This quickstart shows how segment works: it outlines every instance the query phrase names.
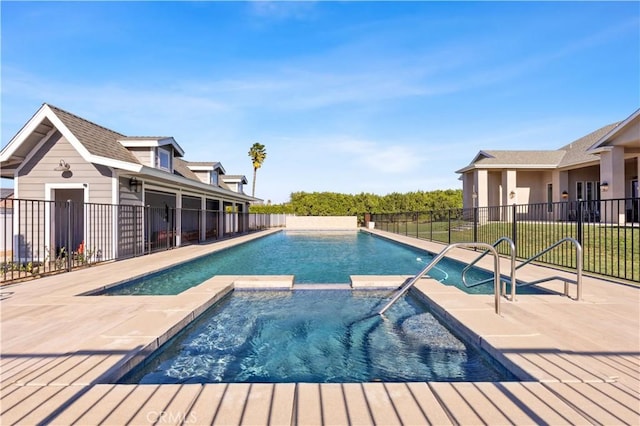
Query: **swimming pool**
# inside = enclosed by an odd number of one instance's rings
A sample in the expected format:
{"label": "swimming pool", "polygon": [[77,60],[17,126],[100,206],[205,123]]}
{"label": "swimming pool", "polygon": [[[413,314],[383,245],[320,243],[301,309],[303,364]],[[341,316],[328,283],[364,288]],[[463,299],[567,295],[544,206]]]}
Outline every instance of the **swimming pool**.
{"label": "swimming pool", "polygon": [[482,354],[459,339],[431,315],[426,305],[414,296],[406,296],[390,309],[385,319],[375,314],[390,292],[363,290],[359,291],[341,290],[299,290],[295,291],[235,291],[214,306],[159,350],[143,365],[122,379],[119,383],[163,384],[176,383],[281,383],[285,382],[334,383],[437,381],[505,381],[516,380],[508,372],[500,370]]}
{"label": "swimming pool", "polygon": [[[109,288],[98,294],[110,295],[177,294],[216,275],[295,275],[295,283],[350,283],[350,275],[416,275],[432,257],[432,253],[404,245],[364,232],[298,232],[282,231],[271,235],[198,258],[180,265]],[[428,275],[446,284],[458,286],[469,293],[490,294],[494,291],[491,283],[467,289],[461,283],[461,274],[464,264],[451,259],[444,259]],[[467,275],[470,283],[490,278],[493,274],[475,267]]]}

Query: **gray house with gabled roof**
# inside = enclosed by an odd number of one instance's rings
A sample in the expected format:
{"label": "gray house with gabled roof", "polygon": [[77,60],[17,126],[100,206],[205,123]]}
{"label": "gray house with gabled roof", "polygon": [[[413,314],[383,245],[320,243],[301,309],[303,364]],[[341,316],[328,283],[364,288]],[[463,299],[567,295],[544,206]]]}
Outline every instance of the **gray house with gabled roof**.
{"label": "gray house with gabled roof", "polygon": [[[607,125],[556,150],[537,151],[517,150],[482,150],[474,158],[469,165],[457,171],[463,183],[463,204],[465,208],[522,204],[546,203],[583,200],[593,202],[597,210],[598,201],[610,199],[639,199],[638,178],[640,171],[640,108],[623,121]],[[630,217],[637,221],[638,212],[610,212],[600,220],[610,222],[624,222]],[[499,216],[505,211],[498,209],[491,214]],[[498,220],[502,217],[490,217],[489,220]],[[636,208],[637,203],[632,203],[632,208]]]}
{"label": "gray house with gabled roof", "polygon": [[[0,176],[14,180],[14,198],[47,202],[45,223],[32,243],[48,247],[59,247],[58,236],[66,233],[68,225],[57,219],[56,206],[69,200],[77,206],[100,205],[143,207],[152,212],[157,210],[156,218],[151,214],[134,219],[145,222],[141,227],[145,232],[156,235],[164,229],[167,221],[173,221],[172,226],[171,245],[180,245],[187,240],[201,240],[220,237],[229,229],[223,214],[202,214],[197,211],[240,214],[248,212],[248,206],[257,200],[243,193],[231,190],[218,178],[226,172],[219,162],[189,162],[183,159],[185,152],[172,136],[126,136],[51,105],[45,103],[0,152]],[[79,211],[73,230],[73,246],[87,247],[92,244],[109,258],[122,257],[120,239],[124,234],[122,213],[114,214],[109,229],[102,229],[100,238],[93,234],[88,225],[91,220],[85,208]],[[233,227],[243,226],[235,220]],[[145,240],[150,240],[153,235],[145,235]]]}

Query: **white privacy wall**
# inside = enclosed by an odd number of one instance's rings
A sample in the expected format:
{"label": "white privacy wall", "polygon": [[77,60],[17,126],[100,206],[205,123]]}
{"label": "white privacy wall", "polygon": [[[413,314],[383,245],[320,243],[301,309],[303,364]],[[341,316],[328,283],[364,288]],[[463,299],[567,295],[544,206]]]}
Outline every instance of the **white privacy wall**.
{"label": "white privacy wall", "polygon": [[357,216],[286,216],[286,229],[291,230],[344,230],[357,229]]}

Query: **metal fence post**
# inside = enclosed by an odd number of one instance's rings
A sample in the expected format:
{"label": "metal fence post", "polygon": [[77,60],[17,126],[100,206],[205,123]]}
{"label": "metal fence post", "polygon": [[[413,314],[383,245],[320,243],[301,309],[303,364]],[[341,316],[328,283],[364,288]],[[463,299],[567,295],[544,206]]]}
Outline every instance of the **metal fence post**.
{"label": "metal fence post", "polygon": [[451,242],[451,209],[449,209],[448,212],[448,244],[452,243]]}
{"label": "metal fence post", "polygon": [[[137,224],[137,216],[138,218],[137,210],[137,206],[132,206],[133,214],[133,231],[134,235],[133,242],[133,256],[136,257],[137,255],[137,248],[138,240],[137,242],[138,237]],[[122,211],[122,206],[119,206],[118,209]]]}
{"label": "metal fence post", "polygon": [[151,253],[151,243],[152,245],[151,238],[151,220],[150,207],[148,204],[145,209],[146,216],[147,232],[146,238],[147,242],[147,253]]}
{"label": "metal fence post", "polygon": [[72,218],[71,213],[72,201],[68,199],[66,203],[67,211],[67,254],[66,252],[67,258],[67,272],[70,272],[72,268],[72,250],[71,246],[72,236]]}
{"label": "metal fence post", "polygon": [[431,211],[430,214],[430,236],[429,240],[432,241],[433,241],[433,211]]}
{"label": "metal fence post", "polygon": [[478,242],[478,208],[477,206],[473,208],[473,242]]}
{"label": "metal fence post", "polygon": [[512,206],[512,242],[513,240],[515,246],[517,247],[517,205],[514,203]]}
{"label": "metal fence post", "polygon": [[577,204],[577,231],[576,239],[580,244],[581,246],[583,243],[582,239],[583,227],[583,222],[582,201],[578,199]]}

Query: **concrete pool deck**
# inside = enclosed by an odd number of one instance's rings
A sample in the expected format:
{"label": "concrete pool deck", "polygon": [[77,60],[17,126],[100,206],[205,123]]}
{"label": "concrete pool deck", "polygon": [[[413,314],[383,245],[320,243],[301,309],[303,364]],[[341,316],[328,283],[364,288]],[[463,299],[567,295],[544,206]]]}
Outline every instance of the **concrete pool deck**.
{"label": "concrete pool deck", "polygon": [[[415,286],[429,301],[433,310],[517,374],[532,381],[491,383],[239,384],[173,385],[113,385],[109,381],[126,371],[238,284],[250,287],[252,279],[270,283],[267,278],[218,276],[175,296],[82,296],[78,295],[265,234],[261,233],[205,245],[193,246],[107,264],[0,288],[1,339],[0,424],[7,424],[252,424],[529,424],[640,424],[640,288],[584,276],[582,302],[558,294],[519,295],[514,303],[502,298],[502,316],[495,315],[493,295],[470,295],[431,280],[422,280]],[[571,274],[531,265],[519,272],[519,279],[529,280],[558,274],[571,278]],[[376,231],[369,231],[434,252],[442,250],[442,245]],[[354,277],[354,285],[382,285],[390,279],[399,284],[405,277]],[[468,262],[478,256],[474,251],[456,250],[450,256]],[[560,293],[563,283],[557,280],[545,286]],[[278,286],[293,282],[290,276],[273,279]],[[508,260],[500,260],[503,273],[508,270]],[[491,265],[493,260],[486,258],[481,266]]]}

